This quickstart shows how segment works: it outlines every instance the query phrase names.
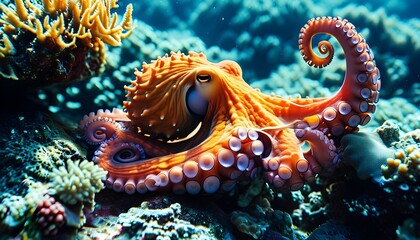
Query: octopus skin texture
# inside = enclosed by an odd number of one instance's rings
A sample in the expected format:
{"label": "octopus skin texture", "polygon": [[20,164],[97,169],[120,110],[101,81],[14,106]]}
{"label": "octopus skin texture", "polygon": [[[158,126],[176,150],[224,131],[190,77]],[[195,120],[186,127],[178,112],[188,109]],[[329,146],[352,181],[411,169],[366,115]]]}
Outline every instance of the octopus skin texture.
{"label": "octopus skin texture", "polygon": [[[135,70],[136,79],[126,88],[127,94],[124,109],[100,110],[85,116],[79,125],[90,144],[99,145],[92,159],[108,172],[106,186],[116,191],[129,193],[155,191],[171,191],[178,194],[213,193],[219,191],[230,191],[242,177],[262,176],[272,186],[298,190],[304,183],[314,181],[316,174],[333,171],[340,160],[336,148],[342,136],[358,130],[358,126],[367,124],[378,100],[380,87],[380,74],[375,64],[374,55],[365,40],[346,19],[323,17],[309,20],[301,30],[299,38],[299,47],[304,60],[310,65],[316,67],[326,67],[332,59],[334,50],[328,40],[318,43],[318,50],[326,56],[321,58],[312,51],[312,38],[317,34],[328,34],[336,38],[343,49],[346,59],[346,73],[341,88],[333,96],[326,98],[285,98],[264,94],[248,85],[242,78],[242,70],[236,62],[227,60],[216,63],[209,62],[203,53],[189,52],[188,55],[172,52],[148,64],[143,63],[142,70]],[[302,144],[307,143],[308,151],[302,150]]]}

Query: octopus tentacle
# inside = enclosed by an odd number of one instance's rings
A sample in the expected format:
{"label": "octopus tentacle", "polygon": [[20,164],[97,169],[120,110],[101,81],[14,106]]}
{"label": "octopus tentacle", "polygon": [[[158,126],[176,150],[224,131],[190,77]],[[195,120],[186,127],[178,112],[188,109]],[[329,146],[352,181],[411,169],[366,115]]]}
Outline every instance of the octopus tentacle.
{"label": "octopus tentacle", "polygon": [[[157,145],[160,143],[155,143],[144,139],[138,133],[119,131],[113,138],[109,139],[101,144],[94,154],[93,161],[108,171],[107,179],[106,179],[105,184],[107,187],[119,192],[124,191],[130,194],[134,193],[136,191],[142,191],[137,189],[139,179],[135,176],[119,171],[122,166],[131,166],[140,161],[146,161],[147,158],[171,154],[170,149]],[[147,176],[144,180],[148,185],[155,177]],[[115,174],[115,172],[120,172],[120,174]],[[160,184],[164,184],[163,180]]]}
{"label": "octopus tentacle", "polygon": [[230,149],[238,152],[244,154],[250,158],[257,157],[265,157],[269,155],[272,149],[271,138],[263,132],[259,130],[253,129],[248,129],[240,127],[233,131],[232,136],[228,141]]}
{"label": "octopus tentacle", "polygon": [[289,187],[293,190],[299,189],[304,184],[305,180],[303,174],[309,169],[305,166],[309,165],[305,159],[298,140],[295,135],[293,129],[286,128],[272,132],[269,134],[273,136],[273,150],[271,155],[263,159],[263,166],[265,171],[264,176],[269,183],[276,187]]}
{"label": "octopus tentacle", "polygon": [[[306,127],[307,128],[284,129],[275,135],[278,142],[275,145],[275,152],[274,157],[270,157],[263,159],[263,164],[265,171],[265,179],[276,187],[289,187],[293,190],[299,189],[305,182],[310,182],[314,180],[315,174],[335,169],[338,162],[338,157],[334,141],[328,138],[323,132]],[[293,137],[289,134],[294,133],[299,143],[308,142],[310,146],[310,150],[304,154],[301,148],[297,143],[293,141]],[[288,134],[290,137],[285,138]]]}
{"label": "octopus tentacle", "polygon": [[112,111],[99,109],[96,113],[92,112],[85,116],[79,123],[79,129],[81,129],[84,134],[84,137],[88,143],[94,145],[98,145],[109,139],[111,139],[117,131],[123,127],[116,121],[124,122],[129,120],[124,112],[119,109],[114,108]]}
{"label": "octopus tentacle", "polygon": [[320,52],[328,55],[323,58],[316,56],[312,49],[312,38],[319,33],[326,33],[336,38],[342,47],[344,51],[346,59],[346,75],[342,86],[338,92],[330,98],[310,99],[294,99],[287,112],[287,115],[281,114],[283,119],[287,121],[292,121],[298,119],[302,119],[303,112],[305,112],[305,117],[312,117],[318,124],[312,129],[317,129],[323,131],[327,131],[329,135],[336,136],[340,136],[348,132],[354,131],[358,125],[364,125],[368,123],[370,119],[370,114],[375,112],[376,107],[379,97],[379,91],[381,86],[380,73],[376,66],[373,53],[363,37],[358,33],[353,25],[345,19],[328,17],[324,17],[309,20],[307,24],[301,29],[301,33],[299,37],[299,45],[303,58],[309,65],[317,67],[325,67],[332,60],[333,54],[333,49],[330,43],[326,41],[322,41],[319,45]]}
{"label": "octopus tentacle", "polygon": [[316,173],[320,173],[322,167],[322,170],[330,170],[334,169],[338,162],[338,157],[334,141],[330,139],[326,136],[322,132],[318,130],[306,129],[296,129],[295,132],[296,135],[301,142],[306,141],[310,144],[310,149],[305,155],[305,159],[310,154],[313,158],[307,159],[312,171]]}
{"label": "octopus tentacle", "polygon": [[[151,154],[157,156],[150,159],[150,152],[154,150],[157,144],[152,145],[148,139],[141,140],[139,134],[128,132],[119,132],[119,137],[115,137],[107,141],[95,152],[94,161],[109,172],[106,181],[106,186],[116,191],[124,191],[130,194],[135,192],[144,193],[148,191],[165,190],[171,190],[175,193],[182,194],[186,192],[190,194],[207,193],[213,193],[219,190],[227,191],[235,187],[236,181],[245,171],[250,172],[254,167],[253,160],[261,158],[265,148],[270,148],[271,143],[267,144],[267,136],[252,129],[240,128],[233,130],[233,135],[215,146],[211,141],[207,143],[208,147],[203,149],[194,148],[186,152],[171,154],[163,152]],[[143,169],[133,169],[134,165],[138,164],[142,162]],[[128,169],[131,169],[131,173],[127,174]],[[169,144],[162,143],[161,147]],[[147,174],[140,174],[140,172],[147,172]],[[148,166],[149,170],[143,171]]]}

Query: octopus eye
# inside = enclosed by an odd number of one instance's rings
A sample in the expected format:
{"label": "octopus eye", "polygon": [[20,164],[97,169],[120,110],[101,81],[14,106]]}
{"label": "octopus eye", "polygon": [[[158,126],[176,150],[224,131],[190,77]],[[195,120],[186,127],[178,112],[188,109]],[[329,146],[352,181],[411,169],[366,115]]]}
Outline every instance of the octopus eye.
{"label": "octopus eye", "polygon": [[200,74],[202,75],[197,75],[196,80],[201,83],[203,83],[210,82],[211,79],[211,75],[207,74]]}

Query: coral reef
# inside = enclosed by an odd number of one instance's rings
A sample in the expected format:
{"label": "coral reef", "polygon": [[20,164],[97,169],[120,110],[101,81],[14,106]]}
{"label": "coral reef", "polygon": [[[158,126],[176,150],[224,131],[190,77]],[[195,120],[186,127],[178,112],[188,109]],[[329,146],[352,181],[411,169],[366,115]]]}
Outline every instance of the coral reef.
{"label": "coral reef", "polygon": [[106,1],[102,0],[72,1],[39,1],[33,0],[29,1],[15,0],[14,4],[0,4],[1,15],[0,24],[0,32],[3,40],[0,49],[0,61],[1,65],[0,72],[1,80],[9,79],[29,82],[38,85],[73,81],[96,75],[101,71],[101,67],[105,61],[104,56],[105,52],[104,44],[116,46],[121,44],[121,38],[125,38],[131,33],[132,11],[132,6],[128,5],[122,21],[117,25],[118,18],[116,13],[111,15],[110,10],[117,7],[117,0]]}
{"label": "coral reef", "polygon": [[[381,100],[378,110],[373,116],[373,120],[371,126],[376,128],[382,125],[386,121],[392,121],[397,124],[402,133],[406,133],[420,128],[420,111],[418,107],[405,98],[396,97],[394,98]],[[394,110],[398,108],[398,111]],[[387,141],[386,139],[383,141]]]}
{"label": "coral reef", "polygon": [[1,132],[11,133],[7,136],[3,135],[0,141],[2,147],[0,151],[2,168],[0,169],[2,182],[0,190],[0,234],[5,236],[12,237],[19,235],[34,239],[47,238],[51,236],[61,237],[67,234],[73,234],[85,221],[83,209],[88,210],[94,206],[94,195],[103,188],[102,180],[107,173],[86,159],[85,154],[61,128],[45,115],[37,113],[21,113],[2,117]]}
{"label": "coral reef", "polygon": [[387,147],[390,147],[393,142],[397,142],[399,140],[400,136],[400,129],[397,123],[392,120],[386,120],[388,121],[382,122],[384,123],[375,130],[375,131],[379,136]]}
{"label": "coral reef", "polygon": [[[279,189],[273,189],[257,177],[249,181],[245,180],[240,182],[237,187],[231,193],[232,198],[228,201],[236,201],[236,204],[229,207],[230,217],[230,222],[234,225],[237,232],[235,235],[242,239],[305,239],[305,234],[296,230],[293,224],[291,214],[288,209],[284,207],[279,207],[283,204],[277,204],[279,199],[289,199],[283,196],[279,193]],[[289,192],[286,190],[287,194],[294,195],[301,191]],[[285,201],[288,205],[290,205],[290,201]],[[292,201],[301,201],[296,198]]]}
{"label": "coral reef", "polygon": [[249,235],[253,237],[254,239],[258,239],[262,237],[268,226],[268,224],[262,221],[260,221],[253,217],[247,213],[242,212],[238,211],[234,211],[231,216],[231,220],[233,224],[237,227],[239,231]]}
{"label": "coral reef", "polygon": [[127,197],[123,197],[116,195],[111,191],[105,190],[97,195],[97,204],[94,211],[87,215],[87,222],[79,231],[77,237],[83,239],[104,239],[203,239],[231,239],[235,237],[231,232],[231,227],[229,224],[229,217],[215,203],[218,198],[210,198],[205,196],[193,198],[180,198],[170,194],[148,195],[135,195]]}
{"label": "coral reef", "polygon": [[79,151],[72,143],[65,139],[60,137],[66,134],[47,116],[40,113],[18,113],[20,114],[2,115],[2,124],[0,124],[0,132],[5,133],[0,139],[0,151],[2,168],[0,168],[0,181],[6,183],[0,185],[0,193],[4,193],[17,194],[21,192],[21,186],[23,182],[34,179],[38,181],[48,182],[48,176],[52,169],[64,163],[64,160],[72,157],[77,158],[82,158],[82,156],[77,154]]}
{"label": "coral reef", "polygon": [[310,225],[314,225],[317,223],[322,223],[326,218],[327,213],[326,210],[326,203],[324,197],[320,191],[301,191],[294,194],[300,194],[299,208],[293,210],[292,217],[294,224],[299,225],[303,229],[310,229]]}
{"label": "coral reef", "polygon": [[0,227],[0,232],[4,233],[5,232],[13,232],[17,228],[22,225],[25,220],[25,214],[27,210],[26,202],[24,197],[18,196],[13,195],[7,198],[4,198],[0,204],[0,218],[1,222]]}
{"label": "coral reef", "polygon": [[[48,189],[47,185],[39,182],[28,181],[25,186],[27,189],[26,194],[18,195],[2,194],[3,201],[0,204],[0,233],[2,236],[13,237],[18,235],[25,236],[30,236],[34,238],[38,238],[42,235],[39,229],[38,221],[36,219],[36,212],[38,208],[38,204],[46,200],[46,196]],[[48,234],[48,230],[44,228],[44,232]]]}

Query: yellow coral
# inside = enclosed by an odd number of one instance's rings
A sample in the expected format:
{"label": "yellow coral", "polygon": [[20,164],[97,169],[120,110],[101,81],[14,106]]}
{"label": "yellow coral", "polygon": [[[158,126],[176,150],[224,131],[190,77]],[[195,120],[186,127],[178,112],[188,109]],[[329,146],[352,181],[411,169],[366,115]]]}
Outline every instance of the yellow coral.
{"label": "yellow coral", "polygon": [[4,58],[7,55],[11,55],[15,54],[16,51],[13,45],[10,40],[6,34],[3,34],[3,36],[0,42],[2,42],[4,46],[0,46],[0,58]]}
{"label": "yellow coral", "polygon": [[131,4],[128,5],[122,21],[117,26],[118,17],[115,12],[111,17],[110,9],[118,7],[117,0],[68,0],[64,1],[60,0],[42,0],[43,6],[38,5],[34,0],[29,1],[15,0],[15,10],[0,3],[0,8],[3,12],[0,24],[4,24],[4,30],[10,32],[19,28],[36,34],[38,40],[43,41],[47,38],[53,39],[60,47],[65,48],[74,45],[76,38],[99,38],[105,43],[113,46],[117,46],[121,44],[121,38],[126,38],[131,33],[132,27],[132,14],[133,8]]}
{"label": "yellow coral", "polygon": [[112,9],[118,7],[117,0],[15,0],[8,4],[0,1],[0,79],[28,81],[40,86],[58,82],[66,82],[75,81],[94,76],[100,73],[105,62],[105,44],[116,46],[121,45],[121,39],[129,36],[133,30],[132,21],[133,4],[128,4],[123,17],[119,19],[117,13],[111,13]]}
{"label": "yellow coral", "polygon": [[[128,37],[132,30],[132,4],[128,5],[122,20],[118,25],[118,17],[116,13],[111,15],[110,9],[118,7],[116,0],[42,0],[42,4],[35,0],[15,0],[15,4],[7,6],[0,2],[0,9],[2,13],[0,20],[0,25],[4,33],[13,34],[17,34],[20,28],[36,35],[37,40],[43,42],[48,38],[62,48],[67,48],[75,45],[77,39],[89,39],[87,42],[92,48],[94,42],[100,41],[113,46],[117,46],[121,44],[121,39]],[[4,46],[0,48],[0,58],[14,54],[14,48],[8,36],[3,34],[2,42]]]}
{"label": "yellow coral", "polygon": [[417,179],[420,174],[420,148],[415,145],[411,145],[404,147],[404,149],[397,149],[394,154],[394,158],[387,158],[387,165],[382,165],[381,168],[383,176],[387,179],[392,179],[395,181],[405,181],[405,180],[413,182]]}

